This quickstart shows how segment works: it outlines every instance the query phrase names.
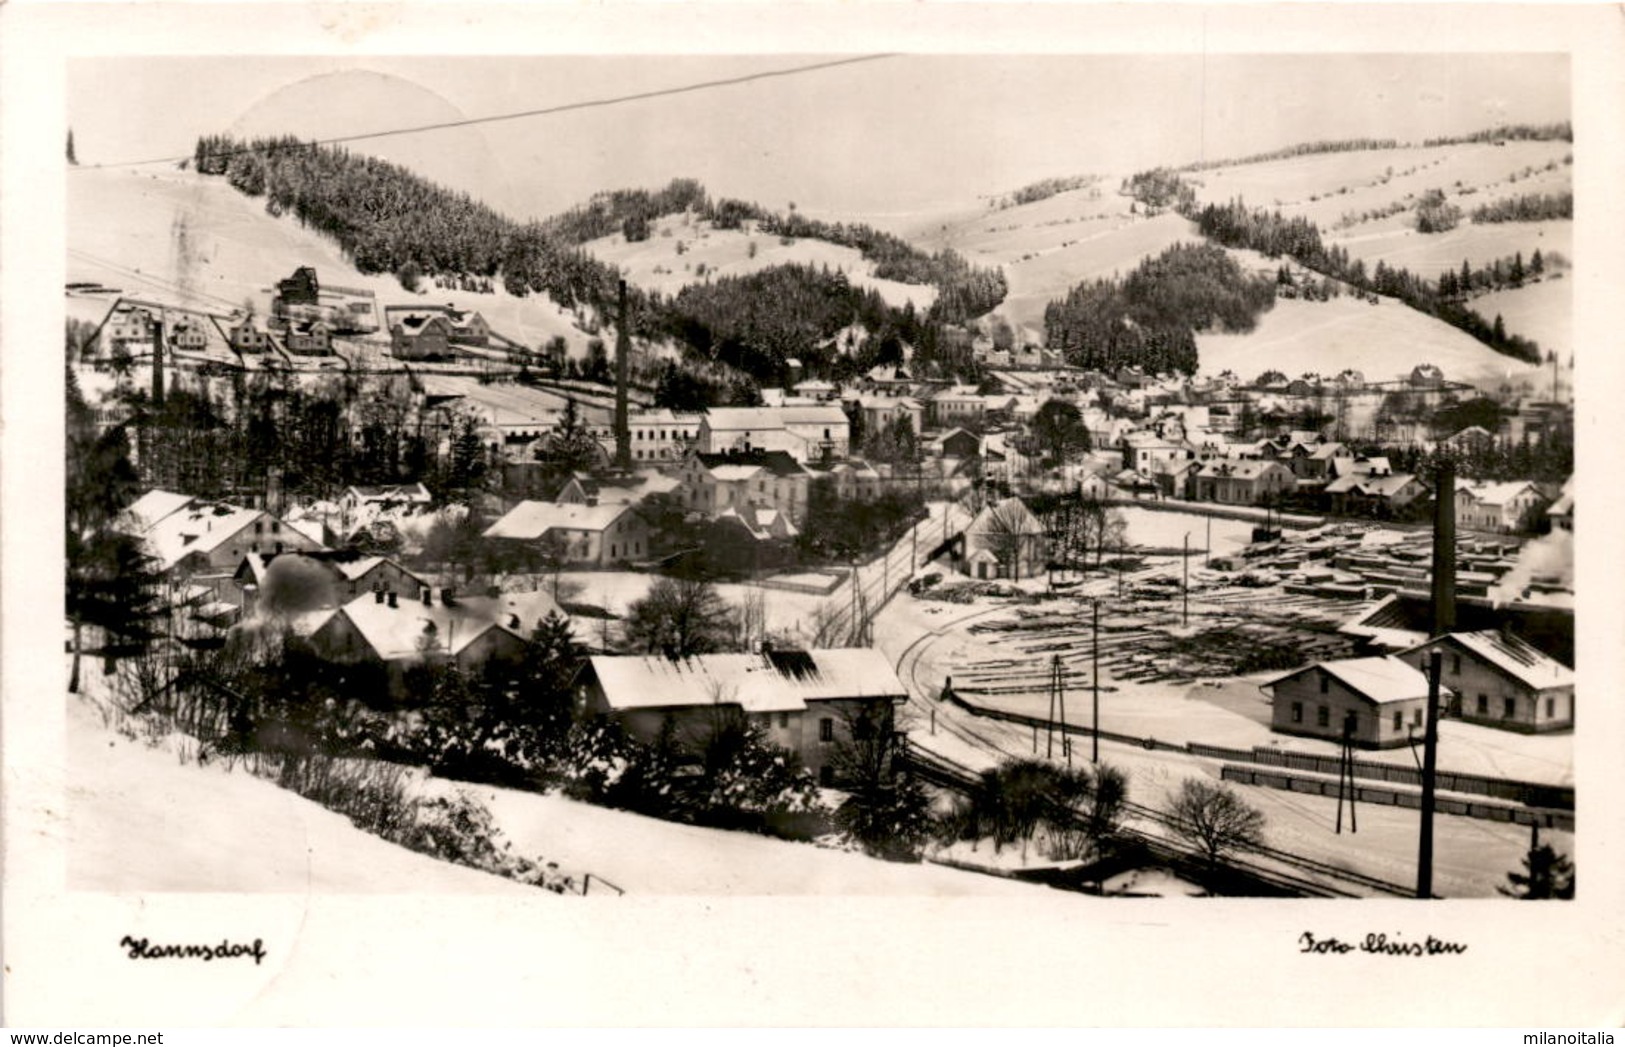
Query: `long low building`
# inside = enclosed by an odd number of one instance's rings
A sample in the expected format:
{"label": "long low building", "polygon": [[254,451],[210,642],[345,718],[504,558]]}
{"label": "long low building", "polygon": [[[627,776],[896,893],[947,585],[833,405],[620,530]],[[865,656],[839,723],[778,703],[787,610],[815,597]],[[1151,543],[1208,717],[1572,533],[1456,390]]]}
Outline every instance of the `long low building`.
{"label": "long low building", "polygon": [[[1273,698],[1272,730],[1283,733],[1341,741],[1346,731],[1355,745],[1364,748],[1392,748],[1411,744],[1423,732],[1429,683],[1425,674],[1396,656],[1379,656],[1323,662],[1280,675],[1261,685]],[[1451,691],[1441,687],[1441,703],[1450,701]]]}
{"label": "long low building", "polygon": [[576,678],[576,701],[579,714],[614,719],[639,741],[654,742],[670,722],[681,744],[697,745],[717,726],[719,714],[742,714],[765,731],[768,741],[798,754],[804,766],[826,785],[839,784],[839,748],[866,731],[893,732],[893,706],[906,700],[906,692],[885,654],[871,648],[767,651],[754,654],[713,654],[673,660],[658,656],[599,656],[591,658]]}

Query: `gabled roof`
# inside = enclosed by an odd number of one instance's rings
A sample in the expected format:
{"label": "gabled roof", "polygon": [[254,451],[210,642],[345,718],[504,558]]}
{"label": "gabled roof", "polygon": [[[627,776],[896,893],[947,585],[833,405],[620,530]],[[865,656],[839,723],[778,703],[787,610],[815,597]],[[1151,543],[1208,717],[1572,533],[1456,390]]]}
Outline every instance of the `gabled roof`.
{"label": "gabled roof", "polygon": [[1531,481],[1513,481],[1490,484],[1479,483],[1458,479],[1456,486],[1456,493],[1458,497],[1465,494],[1481,504],[1495,506],[1504,506],[1526,490],[1531,490],[1539,497],[1539,492]]}
{"label": "gabled roof", "polygon": [[700,464],[720,480],[735,480],[753,478],[758,472],[765,471],[776,477],[784,477],[804,474],[807,470],[786,451],[753,451],[740,453],[694,453]]}
{"label": "gabled roof", "polygon": [[1538,690],[1573,685],[1575,681],[1573,670],[1551,658],[1519,637],[1494,629],[1469,632],[1455,632],[1420,644],[1403,653],[1409,654],[1443,645],[1458,648],[1516,681]]}
{"label": "gabled roof", "polygon": [[753,713],[805,710],[809,701],[849,698],[902,700],[907,695],[889,660],[878,650],[862,648],[739,654],[702,655],[675,661],[656,656],[594,656],[588,661],[611,709],[688,708],[731,703]]}
{"label": "gabled roof", "polygon": [[1328,483],[1325,488],[1326,493],[1353,493],[1387,498],[1400,493],[1418,479],[1413,474],[1403,473],[1376,476],[1357,473],[1340,476]]}
{"label": "gabled roof", "polygon": [[369,593],[358,597],[333,613],[347,618],[380,659],[387,661],[419,657],[427,625],[432,622],[438,650],[456,655],[488,631],[497,629],[523,640],[523,636],[497,621],[489,600],[484,598],[456,600],[449,607],[437,598],[426,605],[421,599],[399,598],[394,608]]}
{"label": "gabled roof", "polygon": [[554,528],[587,531],[604,531],[620,517],[631,510],[624,504],[603,504],[592,506],[581,504],[561,504],[539,501],[522,501],[483,532],[485,537],[531,540],[540,538]]}
{"label": "gabled roof", "polygon": [[[1413,666],[1394,656],[1376,656],[1323,662],[1289,672],[1266,681],[1262,686],[1271,687],[1305,674],[1323,671],[1337,679],[1355,693],[1376,704],[1427,698],[1428,678]],[[1441,687],[1441,694],[1448,690]]]}
{"label": "gabled roof", "polygon": [[145,534],[159,521],[196,501],[196,497],[154,488],[144,494],[124,510],[125,528],[129,534]]}
{"label": "gabled roof", "polygon": [[145,532],[148,549],[164,569],[172,567],[184,558],[194,553],[209,553],[238,534],[251,524],[267,515],[261,510],[244,508],[222,504],[194,504],[161,519]]}
{"label": "gabled roof", "polygon": [[1212,478],[1231,478],[1247,480],[1255,480],[1270,470],[1285,470],[1284,466],[1274,460],[1244,459],[1214,459],[1201,463],[1200,476]]}

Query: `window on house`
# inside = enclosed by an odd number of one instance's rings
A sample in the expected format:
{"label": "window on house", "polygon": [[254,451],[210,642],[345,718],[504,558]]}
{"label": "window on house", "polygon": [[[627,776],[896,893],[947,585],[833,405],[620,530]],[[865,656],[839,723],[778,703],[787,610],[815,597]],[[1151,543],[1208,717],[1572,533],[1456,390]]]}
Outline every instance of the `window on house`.
{"label": "window on house", "polygon": [[825,717],[820,719],[819,724],[819,740],[826,743],[834,741],[834,719]]}
{"label": "window on house", "polygon": [[280,522],[276,520],[271,520],[271,532],[274,534],[280,533]]}
{"label": "window on house", "polygon": [[1396,732],[1403,729],[1403,712],[1396,710],[1393,715],[1393,728]]}
{"label": "window on house", "polygon": [[1301,723],[1303,719],[1303,703],[1294,701],[1291,705],[1291,722],[1296,723]]}
{"label": "window on house", "polygon": [[1479,694],[1477,697],[1477,714],[1483,716],[1488,714],[1488,699],[1486,694]]}
{"label": "window on house", "polygon": [[1510,719],[1516,717],[1516,702],[1514,698],[1504,698],[1503,705],[1503,718]]}
{"label": "window on house", "polygon": [[1556,714],[1555,698],[1549,697],[1546,699],[1545,714],[1547,718],[1554,718]]}
{"label": "window on house", "polygon": [[257,535],[263,533],[263,522],[256,522],[254,525],[254,533]]}
{"label": "window on house", "polygon": [[781,728],[789,728],[789,712],[780,712],[778,715],[778,726]]}
{"label": "window on house", "polygon": [[1412,723],[1416,726],[1421,726],[1423,723],[1423,718],[1424,714],[1422,708],[1417,708],[1413,710]]}
{"label": "window on house", "polygon": [[1461,656],[1458,654],[1452,654],[1452,667],[1451,671],[1452,675],[1460,675],[1461,671]]}
{"label": "window on house", "polygon": [[1324,728],[1329,726],[1329,707],[1324,705],[1318,706],[1317,717],[1317,726]]}
{"label": "window on house", "polygon": [[1323,670],[1319,675],[1319,686],[1320,692],[1324,694],[1329,692],[1329,684],[1330,680],[1329,676]]}

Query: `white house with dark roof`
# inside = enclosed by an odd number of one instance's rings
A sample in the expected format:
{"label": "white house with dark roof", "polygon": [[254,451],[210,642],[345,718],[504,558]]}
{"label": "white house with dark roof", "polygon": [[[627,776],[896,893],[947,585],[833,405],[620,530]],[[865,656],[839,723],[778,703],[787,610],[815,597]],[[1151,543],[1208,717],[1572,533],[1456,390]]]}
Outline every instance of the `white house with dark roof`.
{"label": "white house with dark roof", "polygon": [[1454,696],[1449,705],[1450,714],[1470,722],[1527,733],[1572,729],[1575,717],[1574,671],[1517,636],[1496,629],[1456,633],[1436,637],[1397,656],[1426,672],[1432,651],[1441,652],[1441,680]]}
{"label": "white house with dark roof", "polygon": [[125,532],[141,537],[160,569],[180,577],[203,574],[234,573],[244,556],[256,552],[317,551],[324,546],[263,510],[209,502],[173,492],[157,490],[147,492],[126,510],[121,526]]}
{"label": "white house with dark roof", "polygon": [[826,784],[836,784],[835,757],[839,746],[851,740],[854,732],[879,731],[890,737],[893,730],[893,709],[908,696],[891,663],[878,649],[773,650],[752,654],[713,654],[673,660],[660,656],[598,656],[591,658],[578,675],[574,686],[580,715],[613,719],[642,741],[655,741],[669,721],[680,743],[697,746],[724,716],[742,716],[765,730],[769,742],[798,753],[804,766]]}
{"label": "white house with dark roof", "polygon": [[[1425,674],[1397,656],[1378,656],[1322,662],[1277,676],[1260,686],[1272,699],[1272,729],[1281,733],[1342,740],[1346,728],[1355,745],[1365,748],[1392,748],[1410,744],[1424,729],[1429,684]],[[1451,692],[1443,688],[1440,702],[1449,702]]]}

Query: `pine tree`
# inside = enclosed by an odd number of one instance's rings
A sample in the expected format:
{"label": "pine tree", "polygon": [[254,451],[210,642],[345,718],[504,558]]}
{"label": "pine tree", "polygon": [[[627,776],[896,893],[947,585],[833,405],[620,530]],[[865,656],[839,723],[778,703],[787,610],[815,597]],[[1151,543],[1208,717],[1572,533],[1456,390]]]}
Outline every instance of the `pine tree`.
{"label": "pine tree", "polygon": [[1529,265],[1529,273],[1536,276],[1542,275],[1544,268],[1544,262],[1542,254],[1540,250],[1536,249],[1531,257]]}
{"label": "pine tree", "polygon": [[70,127],[67,132],[66,147],[66,159],[68,164],[74,166],[78,166],[73,132]]}
{"label": "pine tree", "polygon": [[1574,899],[1575,877],[1571,859],[1556,853],[1548,843],[1532,849],[1522,860],[1524,873],[1510,872],[1507,876],[1510,885],[1497,888],[1502,894],[1524,900]]}

